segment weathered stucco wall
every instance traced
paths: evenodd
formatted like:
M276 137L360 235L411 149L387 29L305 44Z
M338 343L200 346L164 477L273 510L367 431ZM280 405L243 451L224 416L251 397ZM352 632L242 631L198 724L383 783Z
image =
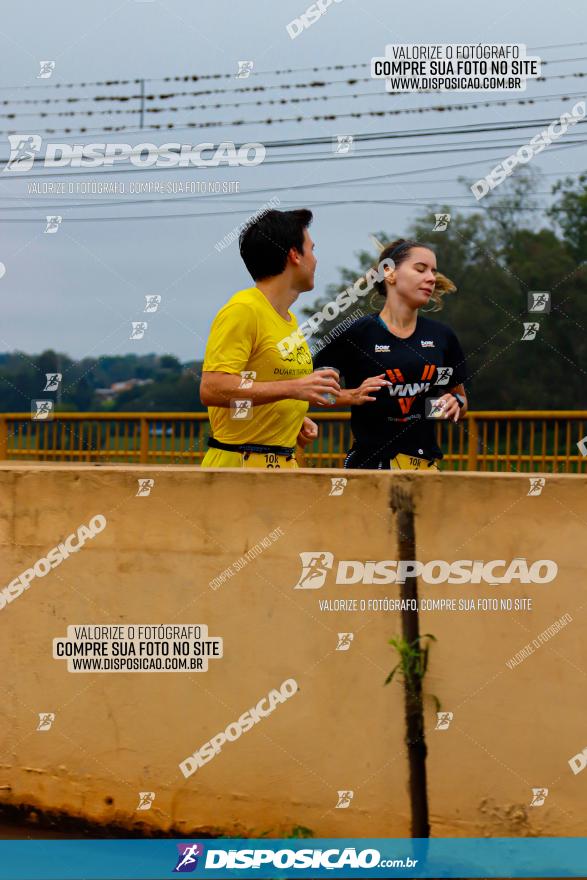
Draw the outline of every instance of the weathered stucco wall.
M420 631L435 635L425 682L429 797L433 834L474 836L520 834L585 835L587 820L582 810L587 774L573 774L567 761L587 745L584 695L587 660L582 630L585 617L585 542L587 477L548 476L541 496L528 496L529 477L518 475L302 472L207 471L189 467L4 465L0 469L1 586L5 586L98 513L106 517L105 529L0 610L3 699L0 705L0 799L105 823L139 824L163 831L280 835L302 825L318 836L402 836L410 834L401 683L382 684L397 658L387 639L401 632L399 611L320 611L319 600L399 597L398 584L335 584L338 560L397 560L397 520L390 504L392 493L414 506L418 560L552 559L559 565L556 580L543 584L419 584L420 598L532 598L532 611L421 611ZM52 639L65 636L68 624L206 624L210 637L223 637L224 657L210 660L207 672L73 673L52 656ZM186 779L178 764L290 677L300 690ZM321 588L297 590L301 552L331 552L334 562ZM565 613L573 619L519 664L508 669L506 662ZM436 730L434 694L454 716L447 730ZM140 791L156 792L151 810L136 811ZM544 806L531 808L532 788L549 788ZM349 809L335 809L339 790L355 791ZM336 650L338 632L355 634L348 651ZM50 730L36 731L41 712L56 714ZM342 495L329 495L336 475L348 479ZM137 496L138 478L155 479L148 495ZM265 546L243 566L238 560L265 538Z

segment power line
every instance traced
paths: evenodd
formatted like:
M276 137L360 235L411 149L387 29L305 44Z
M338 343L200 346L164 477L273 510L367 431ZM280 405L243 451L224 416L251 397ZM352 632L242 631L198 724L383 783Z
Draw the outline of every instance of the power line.
M218 109L226 107L257 106L290 103L299 103L318 100L363 96L382 97L387 98L401 93L391 93L379 91L369 91L369 92L333 94L302 97L278 98L255 101L222 102L193 105L187 108L182 106L178 109ZM88 100L95 101L109 100L109 98L95 96L90 98L40 99L17 101L8 100L0 101L0 106L8 106L13 104L22 105L57 104L65 103L69 104L81 102ZM166 94L141 96L141 94L115 99L120 101L125 100L153 100L157 99L166 100L172 97L190 97L205 93L184 91ZM536 78L534 82L541 83L557 79L580 78L587 76L585 72L578 71L567 74L561 74ZM14 118L27 115L41 115L45 116L58 115L49 113L27 114L17 112L1 115L5 118ZM428 90L422 90L417 94L445 94ZM116 113L122 111L100 111L104 113L109 112ZM357 81L370 81L369 77ZM99 111L90 111L96 113Z
M225 205L235 194L202 195L198 194L155 198L107 200L96 199L77 203L72 201L61 203L25 205L0 205L0 211L62 211L92 208L106 208L154 204L158 205L188 203L195 201L201 202L222 200ZM462 196L462 188L458 194L444 195L434 195L434 202L438 204ZM407 182L398 182L394 183L390 181L386 184L375 182L359 184L355 183L355 187L398 185L405 188ZM339 186L345 182L335 181L331 181L318 185L321 190ZM254 191L246 191L235 196L244 199L250 198ZM288 192L292 187L273 187L273 192ZM550 196L551 191L533 191L531 195ZM249 210L243 205L239 205L239 211ZM455 184L458 180L454 178L448 181ZM437 181L423 181L429 185ZM409 181L415 185L420 181ZM409 198L405 201L409 203L413 200ZM557 174L561 179L564 175Z
M416 152L413 147L401 152L370 154L349 154L337 161L349 162L354 159L364 160L373 159L409 157L413 158L430 155L436 155L484 151L490 148L485 144L478 146L460 146L452 144L445 149L438 149L436 145ZM95 171L61 171L56 174L60 177L84 177L88 175L106 176L135 173L140 169L133 168L109 168L99 172ZM323 157L309 158L302 156L294 158L288 157L266 161L263 165L304 164L308 162L334 161L331 153ZM551 152L567 147L584 145L587 141L582 139L570 141L567 137L565 144L555 143L550 146ZM57 176L49 171L48 173L11 175L9 180L44 178ZM160 172L174 170L187 170L157 167L146 169L151 172ZM519 144L500 144L502 149L515 150ZM503 158L503 154L495 160L481 160L487 163L491 161L498 161Z
M442 135L456 135L508 131L531 128L550 124L551 120L547 118L526 120L522 122L466 123L453 126L437 127L432 130L427 128L407 129L395 132L367 132L354 135L354 142L402 140L408 138L433 138ZM325 145L333 145L333 136L323 136L268 141L263 144L267 150L296 146ZM35 156L34 162L41 165L44 161L43 157ZM376 115L388 115L389 111L378 111ZM577 121L577 125L585 125L585 119ZM8 165L8 160L0 160L0 165ZM9 179L16 179L19 175L11 174ZM328 118L340 118L335 114L331 114ZM153 168L146 167L142 170L158 170ZM348 115L353 116L357 114L342 114L341 118ZM170 167L162 170L172 170Z
M391 116L429 112L445 112L451 110L460 111L490 106L501 106L509 104L529 105L552 100L567 100L572 97L583 97L583 92L572 92L556 95L509 99L497 99L493 101L477 101L473 102L387 110L367 110L341 114L330 114L307 116L302 115L286 117L251 120L214 120L202 122L166 123L151 125L139 130L125 125L104 127L97 129L80 128L76 133L81 134L97 131L108 134L124 131L135 134L151 131L164 132L170 130L202 129L220 127L232 127L254 125L272 125L280 123L314 121L332 121L336 119L346 119ZM54 129L39 129L35 130L27 130L27 134L36 134L45 133L63 137L61 132ZM139 114L139 109L130 111L111 111L111 114ZM78 115L74 112L53 114L59 116ZM79 115L96 115L105 111L81 113ZM13 129L0 132L5 134L19 133ZM181 108L165 108L168 112L174 109L196 109L187 107ZM331 96L335 99L348 96ZM64 134L69 135L70 129L66 129Z
M381 98L387 99L386 92L368 92L334 94L289 98L283 98L265 101L239 102L233 103L177 105L163 107L139 107L131 109L81 110L46 112L46 111L7 113L0 113L0 119L12 119L28 117L66 117L112 115L132 115L160 113L173 113L204 109L217 109L233 107L296 104L317 101L348 100L362 97ZM396 114L414 113L430 111L439 111L507 105L513 103L524 104L542 101L568 98L569 94L561 93L557 95L489 99L436 105L428 107L403 108L392 111ZM569 75L575 77L586 77L587 73L576 73ZM583 95L578 92L569 96ZM141 125L141 131L146 129Z
M489 164L500 160L502 156L471 160L420 168L415 171L404 171L390 172L380 175L371 175L358 178L350 178L344 181L332 181L295 185L280 188L272 187L267 187L249 191L244 195L249 196L255 194L274 193L281 190L290 191L305 189L322 188L327 184L333 184L340 183L357 185L364 182L378 179L401 178L408 176L408 180L398 180L399 184L403 186L407 183L416 184L427 184L441 182L438 178L434 180L413 180L413 176L438 171L444 171L456 168L460 170L473 166ZM160 215L147 215L135 219L161 219L183 217L196 217L216 216L217 214L242 215L245 209L241 204L237 210L222 212L199 214ZM569 172L565 176L555 173L543 175L557 177L578 175L583 176L585 172ZM567 149L579 144L564 143L556 146L560 149ZM43 223L46 219L28 220L24 218L19 218L25 221ZM106 221L111 218L84 218L90 220L102 220ZM436 205L446 198L434 197ZM132 220L136 217L119 217L118 220ZM15 222L6 218L0 218L0 222ZM68 222L84 219L68 217ZM447 182L455 182L453 177ZM259 210L256 204L253 210ZM49 206L52 211L55 206ZM297 200L295 205L300 205ZM43 208L37 206L40 211Z
M529 47L531 51L536 51L541 49L558 48L563 48L587 45L587 42L583 41L581 42L570 43L560 44L550 44L539 46Z
M462 181L460 177L427 179L414 179L414 172L389 172L384 174L364 176L356 178L340 179L283 186L265 187L252 189L233 195L245 198L256 195L272 194L310 189L327 189L333 186L353 187L380 186L407 186L436 185L440 183L454 183ZM65 210L73 208L98 207L113 207L154 203L184 202L193 200L208 201L222 199L224 194L206 195L199 194L195 196L188 195L168 198L107 201L103 199L87 200L79 204L69 202L45 205L23 206L20 210ZM445 170L455 167L460 168L495 161L495 159L484 159L424 169L424 173L435 170ZM556 172L541 172L541 177L554 177L561 180L565 177L585 176L583 172L569 172L563 174ZM3 196L4 201L29 201L28 197ZM408 176L405 180L390 181L389 177L403 177ZM1 210L17 208L19 206L4 206ZM434 196L439 203L447 197ZM551 195L547 191L540 195Z
M63 98L43 98L16 100L6 99L0 101L1 105L6 106L14 104L69 103L75 103L85 101L94 101L127 102L133 100L140 100L144 97L145 101L166 100L177 97L223 94L240 94L252 92L264 92L277 89L281 90L317 88L324 88L334 85L355 85L359 83L372 83L374 79L370 76L332 80L318 80L306 82L242 86L231 88L211 89L191 91L171 92L156 94L106 95L83 96ZM563 63L586 60L585 56L573 59L554 59L549 62L544 61L543 64L552 63ZM382 92L383 95L401 95L405 92ZM420 94L429 94L435 90L416 90ZM537 77L534 81L544 81L548 77ZM137 84L141 85L147 80L137 80Z
M515 148L516 144L512 144L509 140L484 138L480 140L467 140L463 146L455 145L450 142L442 142L429 145L425 144L420 147L411 149L410 154L416 156L433 154L440 152L439 147L449 147L455 152L465 151L471 148L488 149L499 148L503 150ZM323 153L309 153L305 152L284 154L279 157L280 162L297 162L301 160L307 161L332 160L333 156L330 152L326 157ZM370 148L372 152L356 154L354 158L365 159L372 159L392 157L399 154L389 152L388 146ZM584 143L583 139L578 132L577 135L567 137L564 143ZM266 191L279 191L283 189L287 190L290 187L269 187ZM251 192L247 189L246 193L230 193L230 195L244 195ZM118 169L127 173L132 173L134 169ZM159 171L169 169L163 168L148 169ZM351 158L348 154L344 158ZM77 172L74 176L81 176ZM340 181L333 181L335 185ZM31 210L37 206L30 206ZM340 157L338 161L343 161Z
M129 79L113 79L97 81L70 83L61 83L57 81L49 83L33 83L24 85L6 86L0 86L1 90L22 90L55 88L59 89L70 88L84 88L98 86L129 85L139 84L143 81L148 82L195 82L201 80L238 78L235 73L193 74L189 74L152 78L154 77L137 77ZM250 70L249 76L288 75L292 73L315 72L351 69L358 69L370 67L370 62L352 63L320 66L305 68L291 68L263 71ZM561 48L568 48L587 45L587 41L581 41L562 44L551 44L535 47L526 47L530 51L536 51L540 49ZM542 63L554 63L559 59L541 59Z
M290 192L308 189L336 187L381 186L427 186L442 183L458 183L461 177L425 179L413 179L414 172L398 172L398 176L408 175L406 180L386 180L393 175L388 173L342 180L338 179L307 183L248 189L238 193L206 195L187 195L153 199L148 198L113 201L102 199L88 199L78 204L68 201L43 205L6 206L0 210L17 208L21 210L59 210L71 208L100 207L113 207L125 205L176 202L182 202L194 200L203 201L223 199L225 195L231 198L247 198L253 195L268 193ZM586 176L585 171L547 172L540 171L540 177L553 177L558 179ZM14 196L0 195L0 200L8 202L30 202L29 196ZM493 160L483 159L464 164L469 165ZM443 170L454 166L438 166ZM539 195L551 195L546 191ZM457 163L460 168L462 163ZM443 197L437 196L439 200Z
M128 217L113 216L109 217L96 217L68 218L68 222L113 222L162 220L189 219L197 218L208 219L213 216L222 216L233 215L242 212L234 211L221 211L217 212L169 214L149 215L135 215ZM371 205L375 204L386 205L428 207L432 208L438 205L438 201L434 202L430 200L425 201L389 199L370 199L341 200L322 202L308 202L308 207L335 207L353 205ZM46 220L37 218L0 218L0 222L41 224ZM466 210L479 211L479 205L450 203L450 207ZM289 204L297 207L297 202ZM542 210L534 206L532 210ZM288 207L288 203L285 203L284 207Z

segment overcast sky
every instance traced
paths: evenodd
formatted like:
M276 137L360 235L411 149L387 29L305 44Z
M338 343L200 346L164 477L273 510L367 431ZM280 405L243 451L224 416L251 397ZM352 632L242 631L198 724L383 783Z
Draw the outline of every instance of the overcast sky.
M11 4L3 13L0 35L3 74L0 101L50 100L50 104L0 104L0 160L9 157L7 130L42 134L44 141L74 143L259 142L377 132L425 131L465 124L556 118L579 100L584 79L559 77L585 69L587 43L584 0L558 0L555 8L546 0L494 0L490 3L427 0L393 5L387 0L344 0L332 3L321 18L292 40L285 26L309 7L307 0L196 3L171 0L148 2L105 0L97 5L58 1L48 4ZM445 203L464 211L478 209L471 192L456 181L461 174L476 180L544 126L519 132L357 143L350 155L337 155L330 144L268 150L266 161L257 167L85 173L79 177L35 169L27 175L0 174L0 259L6 270L0 281L3 320L0 332L0 351L38 352L50 347L76 357L133 352L173 353L184 360L202 356L212 316L235 291L251 285L235 243L219 253L213 245L272 197L280 198L280 207L309 206L315 214L312 230L318 261L315 290L297 301L310 303L338 278L337 267L355 264L354 251L370 247L369 233L381 229L400 235L419 213ZM371 57L384 55L386 43L522 43L548 63L543 69L547 82L530 82L523 97L564 96L544 103L388 116L261 124L262 119L403 109L516 97L502 93L386 94L383 81L369 78L369 67L313 72L307 68L370 63ZM256 120L253 124L138 132L138 114L55 117L56 110L138 110L140 100L96 102L89 97L138 95L138 85L80 85L114 80L228 73L230 77L194 82L145 82L145 95L216 88L230 91L208 96L181 96L144 103L163 107L221 103L241 105L192 110L168 110L155 119L180 125L190 122ZM161 196L129 194L131 181L238 181L240 195L190 196L162 202ZM586 170L585 147L546 150L531 163L546 175L539 190L547 191L558 175ZM31 194L32 182L123 181L127 192L116 196ZM64 124L97 129L77 137L42 133L48 126L62 132ZM143 340L129 341L131 321L146 320L149 325ZM146 294L162 295L158 313L143 315ZM46 214L64 216L57 234L44 234ZM237 61L254 61L253 76L236 80ZM37 79L41 59L57 61L50 79ZM392 149L404 155L361 158L361 154ZM103 125L129 125L132 130L103 134ZM235 92L236 87L274 86L258 93ZM483 146L483 150L457 152L456 145ZM324 88L299 86L317 80L331 83ZM445 150L432 155L410 154L425 149ZM291 104L292 98L320 97L316 100ZM254 106L254 100L290 102ZM152 125L155 114L145 113L144 126ZM62 99L85 96L84 101L68 104ZM390 172L399 176L373 180ZM354 177L372 179L349 184Z

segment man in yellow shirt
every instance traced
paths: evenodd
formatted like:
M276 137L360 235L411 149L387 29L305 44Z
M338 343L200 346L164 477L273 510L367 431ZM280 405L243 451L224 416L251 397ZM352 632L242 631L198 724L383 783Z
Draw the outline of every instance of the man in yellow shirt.
M258 218L242 232L239 242L241 256L256 285L238 292L220 309L213 322L205 354L200 391L201 401L208 409L212 433L202 467L227 467L296 468L297 464L294 457L296 444L305 445L317 436L317 425L305 416L309 403L324 405L327 394L340 391L337 373L331 370L313 371L311 354L304 338L291 336L298 330L297 320L289 310L300 294L313 289L316 261L313 242L308 231L313 215L308 209L284 212L271 210ZM279 344L287 337L290 341L286 347Z

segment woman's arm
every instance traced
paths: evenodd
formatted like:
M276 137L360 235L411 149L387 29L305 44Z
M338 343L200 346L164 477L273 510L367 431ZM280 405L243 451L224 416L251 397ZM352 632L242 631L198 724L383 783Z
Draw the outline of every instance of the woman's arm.
M336 403L332 406L350 406L361 405L367 402L374 402L377 397L369 396L381 388L391 383L384 378L387 374L383 373L377 376L371 377L365 380L358 388L352 389L341 389L340 393L336 395Z
M468 407L468 403L463 383L454 387L440 398L438 398L438 402L443 401L441 405L444 414L442 417L446 419L450 419L457 422L463 418L467 411ZM461 408L458 402L454 395L455 393L464 398L464 404Z

